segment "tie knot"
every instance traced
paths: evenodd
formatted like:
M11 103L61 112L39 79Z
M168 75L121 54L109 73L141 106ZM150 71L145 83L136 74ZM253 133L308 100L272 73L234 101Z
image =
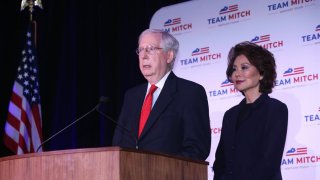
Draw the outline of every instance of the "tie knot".
M157 86L156 86L153 84L152 84L149 91L149 94L153 94L157 88Z

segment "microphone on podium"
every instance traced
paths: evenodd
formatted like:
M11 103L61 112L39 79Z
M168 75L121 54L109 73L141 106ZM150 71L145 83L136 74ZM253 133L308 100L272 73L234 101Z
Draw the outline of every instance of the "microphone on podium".
M106 102L108 101L108 98L104 97L100 97L99 102L96 106L86 113L74 121L69 124L59 131L53 135L51 136L40 144L37 149L36 152L38 152L41 147L46 143L64 131L68 128L70 127L88 115L94 111L96 111L96 109L98 109L102 101L102 100Z
M100 112L99 108L102 102L103 103L107 103L109 100L109 98L104 96L101 96L99 99L99 103L93 108L89 111L77 119L66 126L62 129L51 136L40 144L37 149L36 152L38 152L41 147L46 143L64 131L68 128L70 127L82 119L94 111L96 111L101 115L107 119L111 121L121 128L128 132L129 132L130 136L131 136L134 138L136 145L136 149L138 149L138 142L136 137L135 139L135 137L129 129L122 125L121 125L116 121L101 111Z

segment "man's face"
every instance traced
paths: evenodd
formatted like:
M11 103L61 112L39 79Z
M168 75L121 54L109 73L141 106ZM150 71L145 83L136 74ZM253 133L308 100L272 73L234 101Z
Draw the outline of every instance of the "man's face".
M139 67L143 76L147 79L149 83L154 84L158 82L169 70L169 65L172 61L173 59L171 56L172 52L166 52L160 46L161 38L161 34L159 33L148 33L141 37L139 46L138 48L142 50L139 54Z

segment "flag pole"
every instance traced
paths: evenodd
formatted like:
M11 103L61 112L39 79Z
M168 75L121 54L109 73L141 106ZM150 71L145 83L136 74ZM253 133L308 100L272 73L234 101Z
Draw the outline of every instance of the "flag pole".
M33 18L34 7L38 6L40 9L44 9L43 8L41 0L22 0L21 5L21 9L19 10L23 11L23 10L28 7L29 11L29 16L30 24L31 22L33 26L34 42L35 47L37 47L37 23Z

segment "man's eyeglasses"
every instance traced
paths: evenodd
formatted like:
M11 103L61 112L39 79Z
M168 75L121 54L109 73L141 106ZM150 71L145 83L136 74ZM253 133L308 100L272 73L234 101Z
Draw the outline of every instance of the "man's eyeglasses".
M164 48L162 48L151 46L147 46L146 48L142 48L141 46L141 48L137 48L136 50L136 54L139 55L144 51L149 54L152 55L154 55L157 50L162 49Z

